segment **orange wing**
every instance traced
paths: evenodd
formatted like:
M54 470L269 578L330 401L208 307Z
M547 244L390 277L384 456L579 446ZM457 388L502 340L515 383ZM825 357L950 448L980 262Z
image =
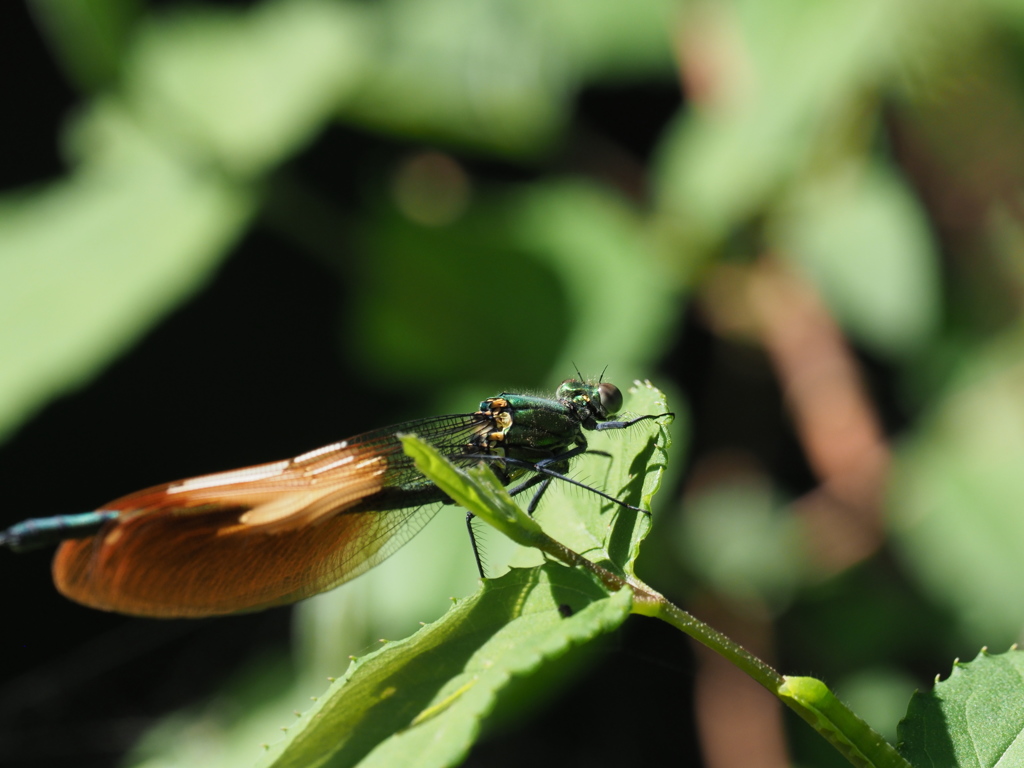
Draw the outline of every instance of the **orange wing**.
M70 599L100 609L152 617L196 617L257 610L295 601L337 586L376 565L420 530L439 508L422 500L375 509L370 497L400 485L416 498L440 499L442 495L411 466L392 430L380 430L288 460L161 485L120 498L102 508L122 513L90 538L63 542L54 558L53 575L58 590ZM487 428L466 415L426 419L406 425L451 455L463 449L469 436Z

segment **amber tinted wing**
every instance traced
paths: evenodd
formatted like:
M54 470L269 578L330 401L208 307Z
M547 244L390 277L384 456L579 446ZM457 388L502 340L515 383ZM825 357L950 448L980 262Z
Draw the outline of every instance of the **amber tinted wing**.
M471 414L426 419L364 434L292 459L166 484L125 496L102 507L122 513L90 539L63 542L53 562L54 581L61 592L73 600L101 609L146 616L201 616L257 610L298 600L339 585L379 563L422 528L439 506L420 502L406 507L374 509L374 499L388 491L433 489L402 452L396 431L415 432L450 456L464 453L471 439L489 428Z

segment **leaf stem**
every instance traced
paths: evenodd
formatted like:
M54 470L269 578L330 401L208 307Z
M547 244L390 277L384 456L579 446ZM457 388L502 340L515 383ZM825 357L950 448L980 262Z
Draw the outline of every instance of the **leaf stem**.
M805 720L852 764L861 768L912 768L887 741L833 694L823 682L814 678L785 676L727 636L719 632L679 607L638 579L622 577L590 561L544 534L532 537L535 546L570 566L581 567L596 575L609 590L616 591L628 587L633 593L633 612L665 621L725 658L773 694Z
M569 566L583 568L596 576L610 592L629 588L633 597L632 612L663 620L722 656L776 696L805 720L854 765L863 768L911 768L891 745L836 697L820 680L804 677L786 677L737 643L667 600L664 596L634 577L619 575L594 563L547 535L536 522L517 506L486 466L460 471L447 461L432 447L413 436L402 436L405 451L415 458L416 466L454 500L522 545L536 548Z
M680 630L725 658L771 692L777 694L778 689L785 681L785 677L767 663L727 636L719 632L669 601L662 595L641 582L632 585L634 593L634 613L661 619Z

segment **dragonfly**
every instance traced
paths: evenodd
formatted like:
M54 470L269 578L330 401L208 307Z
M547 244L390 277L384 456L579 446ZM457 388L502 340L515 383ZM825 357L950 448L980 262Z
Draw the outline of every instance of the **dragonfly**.
M552 397L505 393L483 400L476 412L428 417L369 432L284 460L166 483L123 496L91 512L25 520L0 533L0 544L16 552L59 543L52 568L55 587L66 597L92 608L145 617L200 617L255 611L294 602L331 589L373 568L414 536L450 499L416 468L403 451L399 434L414 433L460 467L484 461L513 496L534 489L527 509L531 515L553 480L575 484L629 509L647 512L566 476L571 460L590 451L585 432L626 429L638 423L673 416L669 413L614 420L624 404L622 394L612 383L580 379L565 379ZM484 573L473 533L472 514L466 517L481 577Z

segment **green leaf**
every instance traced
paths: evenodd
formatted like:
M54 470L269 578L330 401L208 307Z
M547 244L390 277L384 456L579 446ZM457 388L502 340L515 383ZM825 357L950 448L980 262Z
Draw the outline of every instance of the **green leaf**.
M535 515L548 535L586 558L615 572L631 576L640 545L651 529L651 518L620 507L580 488L563 483L555 483L548 489ZM590 449L608 452L612 457L586 454L573 463L571 477L633 505L649 510L652 498L661 485L667 461L667 450L671 444L670 425L662 420L641 422L628 429L586 433ZM649 382L636 382L625 394L625 411L616 418L626 418L632 415L662 414L669 411L664 395ZM539 559L537 553L523 552L513 564L535 564ZM671 427L674 432L680 425L674 422Z
M65 72L81 88L93 90L114 80L124 63L124 54L132 27L141 14L142 4L139 0L92 0L86 3L70 3L59 0L32 0L31 5L37 22L47 38L53 52L63 65Z
M585 77L589 75L615 80L642 74L673 74L674 66L670 35L666 33L677 18L678 6L673 0L634 0L628 3L611 0L521 0L520 5L532 6L531 13L543 23L549 45L564 51L571 67Z
M887 740L895 744L897 740L897 726L906 711L906 705L917 688L917 680L909 672L891 664L879 664L874 656L874 666L858 667L836 683L836 694ZM907 620L902 615L894 621ZM867 621L879 621L875 616ZM830 647L825 642L821 642L822 647Z
M610 377L621 371L648 370L657 358L658 350L678 322L684 307L679 282L666 271L640 213L621 196L592 183L576 180L564 180L527 186L510 204L504 215L514 215L510 236L518 246L559 272L571 321L561 333L563 361L557 361L560 370L571 369L571 364L609 366Z
M478 467L465 470L458 470L428 443L412 434L401 436L404 452L415 460L416 468L426 476L453 501L482 519L522 546L537 546L542 541L543 534L539 525L516 505L494 474L486 467Z
M784 506L769 483L759 476L734 476L728 485L714 485L692 493L686 506L686 513L674 539L681 560L705 583L715 590L737 601L762 601L776 608L786 604L810 569L799 523Z
M662 203L680 220L704 230L702 237L716 243L745 218L772 202L783 184L798 171L816 146L819 133L840 105L881 76L896 61L897 44L907 22L905 8L882 0L806 4L797 0L771 0L767 2L737 2L725 4L707 33L720 36L718 55L725 58L724 92L705 108L686 112L667 133L662 152L659 184Z
M367 84L345 108L345 118L382 130L463 143L501 153L531 154L550 141L567 116L570 100L570 73L562 52L547 39L528 8L517 2L476 3L471 0L409 0L389 3L380 8L378 36Z
M508 308L524 316L538 306L549 333L505 333L500 354L493 356L486 370L489 380L520 387L524 381L570 376L574 363L593 376L607 365L611 381L651 368L684 308L677 279L666 274L640 213L620 195L589 182L562 179L521 185L510 192L481 189L463 216L443 227L416 225L391 213L360 222L366 254L357 266L344 264L345 275L358 268L360 285L343 328L345 350L358 354L359 366L371 380L403 387L412 375L419 381L440 382L449 390L481 377L480 365L449 339L466 335L465 297L480 288L479 257L484 252ZM432 291L421 290L428 281Z
M932 690L916 693L911 700L906 717L899 725L900 751L915 767L940 766L944 768L986 768L1024 765L1024 652L1014 649L1002 654L992 655L983 650L973 661L966 663L955 662L950 676L945 680L936 682Z
M630 596L627 590L610 597L585 573L552 564L539 569L514 570L500 579L486 581L478 594L458 602L447 615L405 640L389 643L382 649L353 663L345 677L337 682L288 731L287 740L273 746L262 768L323 765L329 758L331 766L440 766L457 764L468 751L501 693L515 678L536 672L540 666L567 653L570 649L618 627L628 615ZM569 605L574 613L565 619L558 606Z
M89 378L173 307L201 286L251 215L255 202L250 192L214 174L198 174L183 166L115 104L101 101L78 127L80 141L94 148L83 167L70 178L34 192L0 197L0 436L51 397Z
M901 445L895 463L889 502L889 519L896 548L935 602L953 609L963 628L994 643L1015 641L1024 622L1024 607L1020 595L1020 542L1024 540L1024 521L1018 501L1024 496L1024 402L1020 396L1024 388L1024 334L1018 330L980 350L971 350L961 361L959 375L920 420L915 434Z
M809 4L800 0L737 1L693 6L698 10L683 17L694 27L681 29L682 44L692 43L697 86L708 85L706 96L681 114L666 132L657 164L659 201L666 214L697 248L708 249L721 245L736 230L772 208L790 188L834 161L863 157L867 134L875 128L878 94L906 82L907 69L920 70L962 42L942 38L974 13L974 3L894 3L887 0L834 0Z
M611 0L493 0L484 4L468 0L398 0L378 6L375 55L367 85L345 109L345 117L381 130L472 146L496 153L532 155L546 147L567 122L576 93L590 80L628 77L655 72L672 75L671 39L665 32L676 11L672 0L635 0L627 5Z
M123 94L98 96L69 127L65 143L78 165L68 178L44 188L0 198L0 427L0 436L58 393L87 380L168 311L200 288L256 210L257 196L249 177L284 159L333 116L337 103L359 77L361 56L359 19L339 5L318 0L277 0L245 14L194 11L149 23L133 42Z
M937 329L939 307L939 281L937 255L923 209L903 183L882 163L871 163L864 167L846 167L820 176L797 188L772 225L772 241L778 251L796 263L815 283L841 324L869 347L888 356L904 355L922 347Z
M307 142L332 118L339 105L363 79L367 53L367 32L363 15L349 5L318 0L274 0L244 12L193 8L149 24L140 35L127 69L126 98L132 103L135 115L146 121L151 131L180 146L185 157L211 162L243 176L265 171Z
M344 680L334 685L288 732L288 739L273 748L263 766L333 765L437 766L457 764L468 751L486 718L514 680L539 672L546 663L619 626L631 610L630 589L610 594L590 573L552 562L537 568L515 569L497 580L486 580L478 594L458 603L445 617L405 640L393 643L354 664ZM597 457L607 464L602 489L634 503L649 504L663 473L667 430L644 421L631 429L587 436L623 438L607 445L613 457ZM650 523L646 516L606 508L612 504L582 490L576 508L569 510L557 484L547 492L559 500L547 508L558 510L558 519L581 514L590 520L563 528L589 543L602 534L590 553L614 558L619 570L629 569ZM406 439L407 448L418 460L432 464L431 475L445 491L523 542L541 533L538 525L513 504L500 484L480 479L494 476L487 468L472 482L417 441ZM655 413L663 412L665 405L661 393L646 383L630 393L629 405Z
M523 546L545 550L551 539L592 561L605 563L620 573L631 575L640 544L650 529L650 518L568 483L555 483L548 487L540 507L558 509L558 514L550 519L545 515L545 524L555 535L543 530L514 503L489 469L458 471L427 444L408 436L403 438L406 451L416 459L417 467L426 474L453 499ZM587 433L590 449L607 452L607 456L586 454L577 460L573 467L595 459L606 464L601 481L593 486L620 500L648 510L653 495L660 485L665 466L666 450L670 442L666 425L659 421L638 423L629 429ZM667 412L664 396L648 382L638 383L627 392L626 405L638 408L637 414L661 415ZM528 553L527 564L536 561L535 553ZM628 410L621 418L628 419L632 415Z
M814 678L787 676L777 693L784 703L800 715L854 765L863 768L910 768L895 749L831 692L823 682Z

